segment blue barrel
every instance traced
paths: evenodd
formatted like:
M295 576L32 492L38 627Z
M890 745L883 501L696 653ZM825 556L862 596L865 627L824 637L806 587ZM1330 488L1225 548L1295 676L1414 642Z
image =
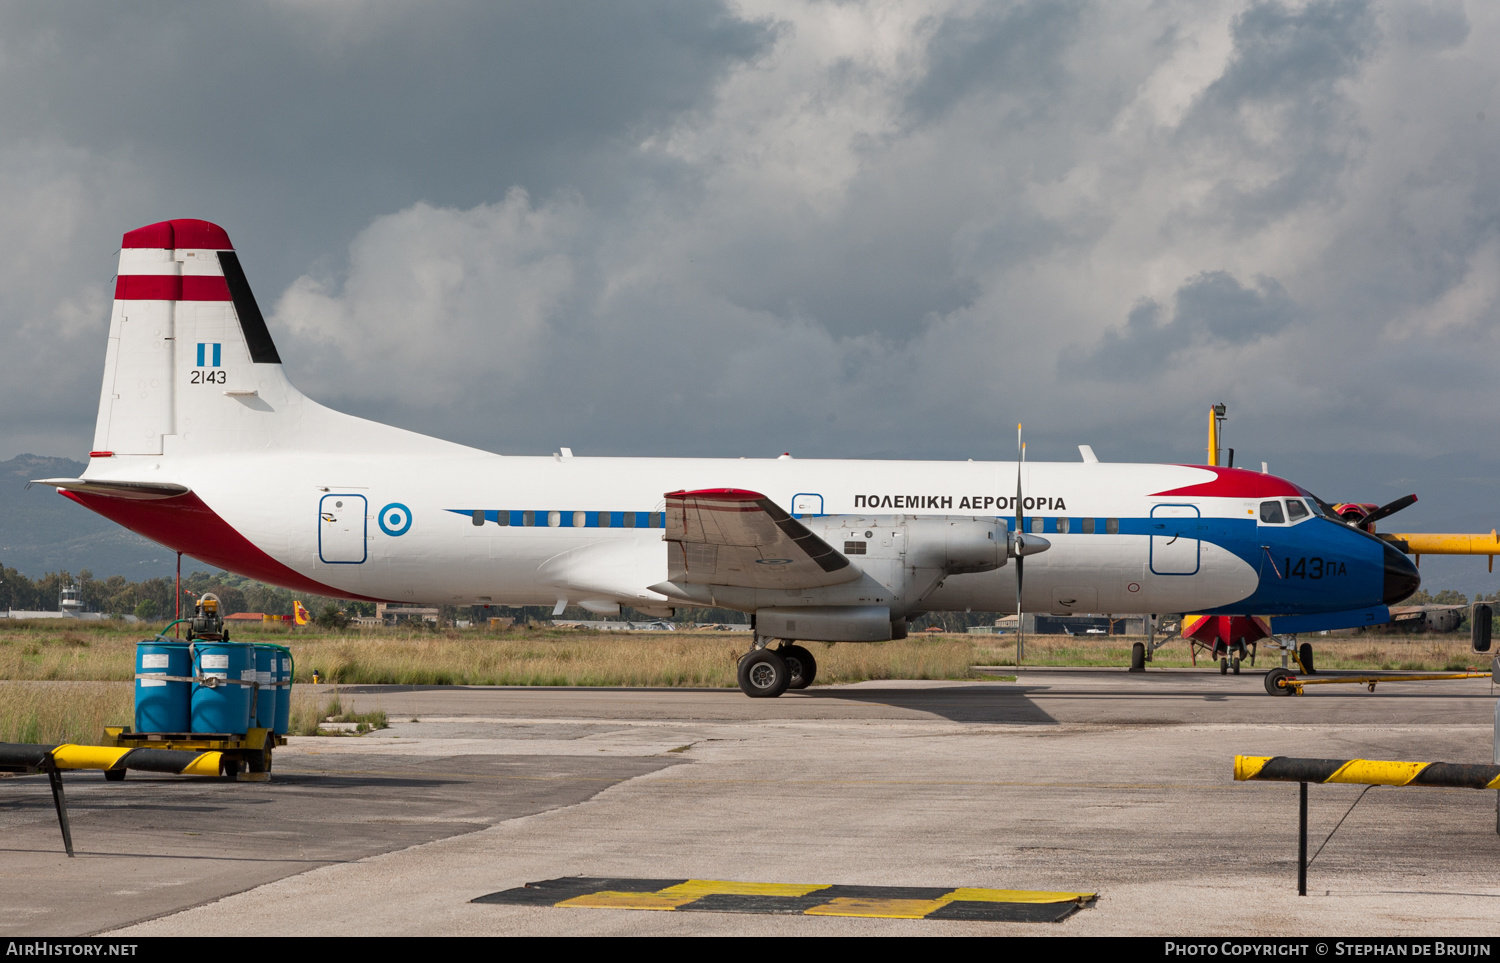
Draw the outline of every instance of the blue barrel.
M253 646L236 643L195 641L194 674L204 680L193 683L191 701L191 731L197 733L226 733L243 734L248 730L252 699L252 684L255 680ZM210 678L215 684L206 684Z
M276 679L275 662L279 661L279 653L271 645L257 644L253 646L254 652L256 681L260 686L255 701L255 709L252 725L261 728L274 728L276 709L276 688L272 684Z
M136 658L135 710L134 730L138 732L162 732L185 733L189 731L192 682L149 678L152 674L183 679L192 676L192 660L187 642L153 639L138 642Z
M276 680L281 683L276 689L276 703L274 731L279 734L288 733L291 702L291 686L293 675L293 660L289 650L280 646L272 646L275 655L273 663L276 667Z

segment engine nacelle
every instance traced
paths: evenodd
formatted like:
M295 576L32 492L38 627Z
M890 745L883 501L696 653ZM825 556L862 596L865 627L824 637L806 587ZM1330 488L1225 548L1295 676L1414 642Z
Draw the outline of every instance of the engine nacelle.
M1015 555L1014 539L1009 535L1006 520L992 517L883 515L879 516L831 515L802 522L820 533L828 543L881 579L870 563L879 560L898 560L904 568L934 571L946 575L967 574L991 571L1005 565L1007 558Z
M960 516L925 516L906 519L904 524L908 539L907 554L908 564L919 567L940 569L946 574L967 574L991 571L1005 565L1008 554L1007 526L1002 519Z
M813 641L884 641L892 639L896 631L888 606L847 605L843 606L808 606L761 608L756 611L756 634L762 636Z

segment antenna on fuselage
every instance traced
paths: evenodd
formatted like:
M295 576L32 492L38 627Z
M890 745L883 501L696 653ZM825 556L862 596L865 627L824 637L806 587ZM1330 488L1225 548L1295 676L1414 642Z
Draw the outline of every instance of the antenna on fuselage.
M1227 418L1227 406L1223 403L1216 403L1211 408L1208 435L1207 458L1206 465L1216 467L1221 465L1220 457L1222 438L1222 424Z

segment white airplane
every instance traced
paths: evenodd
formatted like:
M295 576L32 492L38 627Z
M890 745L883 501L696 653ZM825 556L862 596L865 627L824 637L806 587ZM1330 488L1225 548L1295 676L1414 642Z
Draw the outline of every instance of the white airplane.
M817 669L811 653L794 641L880 641L904 636L908 618L939 610L1263 614L1322 618L1319 628L1384 620L1374 613L1416 591L1420 575L1398 550L1325 514L1310 492L1278 477L1242 470L1191 466L1100 463L1084 445L1080 463L979 462L575 457L567 448L547 457L504 456L339 413L310 400L291 384L226 231L206 221L182 219L145 226L124 235L93 449L81 479L43 479L67 497L130 529L211 565L277 585L347 599L459 604L580 606L601 614L626 606L661 617L680 606L720 605L753 614L754 644L739 666L740 685L752 697L809 685Z

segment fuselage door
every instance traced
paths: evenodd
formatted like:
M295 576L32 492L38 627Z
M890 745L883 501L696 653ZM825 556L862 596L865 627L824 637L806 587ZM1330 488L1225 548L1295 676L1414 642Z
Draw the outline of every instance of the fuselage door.
M806 493L800 493L793 496L791 514L796 518L820 516L824 514L823 498L820 494Z
M327 494L320 499L318 528L319 534L319 555L322 562L338 564L359 564L366 560L367 503L364 496L356 494Z
M1199 512L1195 505L1157 505L1152 508L1150 524L1150 570L1156 575L1195 575L1199 568L1200 545L1197 535Z

